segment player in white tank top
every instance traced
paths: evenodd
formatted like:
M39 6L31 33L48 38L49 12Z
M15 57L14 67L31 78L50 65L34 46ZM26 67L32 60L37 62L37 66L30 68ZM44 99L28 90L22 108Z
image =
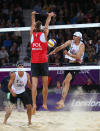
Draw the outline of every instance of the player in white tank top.
M30 76L27 72L19 71L17 72L16 72L10 75L10 79L8 84L8 88L11 94L10 95L10 99L11 103L12 103L10 107L7 108L5 117L4 122L5 125L14 107L15 101L16 103L17 98L21 98L21 99L26 106L27 109L28 121L29 126L31 123L31 105L29 99L28 99L29 97L26 91L25 92L25 87L26 85L29 86L27 87L31 89L32 85L31 87ZM20 64L20 63L16 66L19 68L23 68L23 64Z
M64 52L65 56L65 58L69 59L69 63L74 64L78 64L78 65L82 63L83 62L83 58L85 49L85 45L84 44L82 41L82 36L81 32L75 32L73 35L73 40L69 40L62 45L56 48L51 52L48 54L51 55L58 53L57 52L67 47L68 46L70 46L70 50L69 51L65 50ZM64 106L64 102L68 92L70 86L70 82L71 82L73 76L72 74L76 72L68 71L68 73L65 78L63 82L63 87L61 100L58 102L57 103L58 107L57 105L57 109L63 108Z
M15 92L13 93L20 94L22 93L25 92L25 87L27 83L27 73L26 72L22 72L24 73L22 77L19 76L18 72L15 72L15 76L16 74L15 79L13 83L11 89Z
M79 52L80 46L84 43L80 41L80 42L77 46L74 41L75 40L72 40L70 48L68 52L68 53L72 55L75 55ZM66 51L65 54L65 58L66 58L74 62L77 62L82 63L83 62L84 52L83 53L80 58L81 59L77 59L70 56L66 54Z

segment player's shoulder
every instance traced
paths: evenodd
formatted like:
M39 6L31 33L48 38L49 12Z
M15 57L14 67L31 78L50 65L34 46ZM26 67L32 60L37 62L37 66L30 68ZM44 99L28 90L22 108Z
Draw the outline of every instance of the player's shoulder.
M81 42L81 45L84 46L85 46L84 42Z
M70 45L71 45L72 41L73 40L69 40L65 42L65 44Z
M85 45L82 41L80 46L83 48L85 48Z
M16 75L15 73L11 73L10 75L10 79L15 79Z

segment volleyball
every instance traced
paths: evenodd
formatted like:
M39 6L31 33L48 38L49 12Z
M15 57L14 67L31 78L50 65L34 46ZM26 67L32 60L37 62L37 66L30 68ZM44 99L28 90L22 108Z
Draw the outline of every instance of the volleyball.
M48 42L48 46L51 47L52 47L56 46L56 40L54 39L49 39Z

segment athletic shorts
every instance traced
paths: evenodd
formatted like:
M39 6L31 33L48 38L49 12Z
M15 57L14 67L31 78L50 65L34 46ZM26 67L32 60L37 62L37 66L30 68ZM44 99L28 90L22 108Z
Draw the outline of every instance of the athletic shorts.
M31 63L31 73L32 77L35 76L48 76L48 62L44 63Z
M65 70L64 73L64 80L68 73L71 73L72 75L72 80L71 81L75 78L76 74L77 74L81 71L79 70ZM78 63L69 63L68 66L80 66L82 64Z
M10 102L14 104L18 103L17 102L17 98L20 98L24 105L32 104L31 103L27 92L26 91L20 94L16 94L18 95L15 97L11 95L13 94L10 94Z
M27 87L26 90L27 93L31 104L32 106L32 90Z

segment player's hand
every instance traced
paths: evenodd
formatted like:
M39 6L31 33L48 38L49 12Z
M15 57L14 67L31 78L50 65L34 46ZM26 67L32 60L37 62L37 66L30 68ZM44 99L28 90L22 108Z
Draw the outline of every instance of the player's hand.
M56 51L51 51L48 55L48 56L51 55L57 54L54 52Z
M16 93L15 94L12 90L11 93L14 98L15 97L17 96Z
M47 15L53 17L51 16L55 16L57 15L53 12L49 12L51 13L47 13Z
M32 15L39 14L38 12L34 11L33 10Z
M65 55L69 55L68 51L66 50L64 50L63 54Z

